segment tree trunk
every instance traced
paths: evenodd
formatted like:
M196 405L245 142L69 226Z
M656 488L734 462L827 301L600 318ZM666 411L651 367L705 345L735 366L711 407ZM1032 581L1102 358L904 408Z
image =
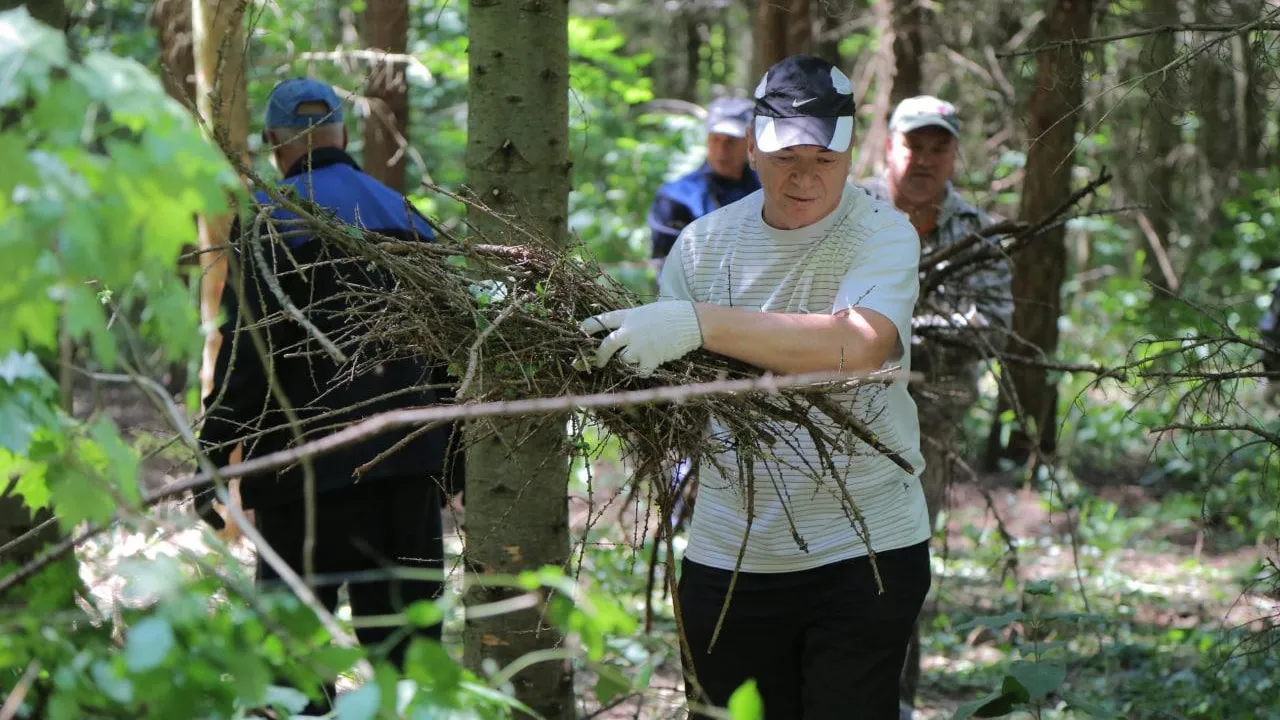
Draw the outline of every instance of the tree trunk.
M244 63L246 51L244 14L249 0L191 0L192 40L197 110L212 132L214 141L230 156L245 163L249 161L247 144L248 132L247 89ZM227 269L224 251L214 249L227 245L234 213L218 216L201 216L196 220L201 269L200 310L202 323L206 330L199 375L201 398L210 392L221 337L217 325L221 296L225 284ZM234 519L227 517L225 534L231 540L240 534ZM238 502L239 480L233 480L229 488L233 501ZM231 456L232 463L239 460L241 451L238 447Z
M791 0L786 31L786 55L807 54L812 54L814 50L814 20L812 14L811 0Z
M528 229L559 245L566 243L570 161L568 155L568 0L473 0L470 17L467 170L469 190L498 213L518 219ZM475 424L472 428L467 467L465 556L469 570L480 573L513 572L546 566L567 567L570 550L567 497L568 467L564 415ZM466 666L478 672L490 660L502 668L527 653L554 648L564 642L560 632L546 624L544 606L487 618L468 618L464 634ZM574 718L572 667L566 661L543 661L520 671L513 679L516 696L547 720ZM470 222L491 242L515 242L500 220L474 212ZM467 605L497 601L514 594L505 588L468 588ZM482 367L477 383L485 383Z
M701 48L700 15L695 9L690 8L683 11L680 24L683 30L682 67L679 75L680 81L676 97L691 102L698 102L698 88L700 76L700 52Z
M1027 134L1030 143L1021 198L1020 217L1030 223L1050 213L1070 196L1078 113L1083 100L1083 48L1078 45L1065 45L1038 52L1036 86L1030 102L1030 120ZM1012 330L1018 341L1008 349L1015 354L1053 356L1057 348L1062 286L1066 269L1065 228L1059 226L1041 235L1034 243L1015 257L1012 291L1015 302ZM1023 424L1013 432L1003 454L1021 463L1031 457L1038 443L1039 451L1051 455L1055 448L1056 434L1057 391L1044 369L1012 364L1005 367L1022 411ZM1050 43L1088 37L1091 27L1093 0L1053 0L1043 27L1043 42ZM989 447L998 448L1001 429L999 421L993 423ZM1001 408L1013 406L1002 390Z
M1167 298L1169 292L1176 292L1177 284L1167 252L1173 246L1175 155L1180 142L1180 129L1175 120L1182 107L1177 76L1158 72L1176 58L1178 36L1174 33L1161 33L1154 36L1142 66L1148 99L1148 106L1143 114L1147 121L1148 151L1142 154L1153 160L1148 173L1138 172L1139 194L1148 206L1145 222L1139 215L1140 230L1145 239L1144 278L1156 288L1155 299ZM1179 22L1177 3L1170 2L1154 20L1158 25L1172 25Z
M246 49L244 15L248 0L192 0L192 39L198 112L212 131L215 142L230 156L247 163L248 118L244 61ZM226 276L226 265L223 253L210 251L227 243L234 214L229 213L221 216L202 216L197 223L202 272L201 295L201 319L207 329L200 374L202 396L209 392L220 339L216 326L221 295Z
M1235 68L1236 106L1241 125L1238 136L1240 142L1239 155L1242 165L1252 170L1267 167L1263 143L1266 124L1267 92L1267 76L1270 72L1261 65L1269 58L1267 47L1274 35L1255 32L1239 35L1232 40L1233 64ZM1257 18L1263 11L1263 4L1258 0L1238 0L1233 4L1234 22L1245 22Z
M754 56L755 77L759 78L774 64L785 57L798 54L809 54L813 52L813 23L811 9L811 0L758 0L754 28Z
M875 50L861 58L852 75L852 80L860 113L866 120L867 131L855 141L855 156L851 177L862 178L869 174L878 175L884 170L885 145L888 134L888 121L892 110L891 95L893 83L892 8L887 0L877 0L872 7L875 18L873 33Z
M405 62L397 60L375 63L368 81L366 95L371 101L371 112L364 125L364 170L401 194L405 189L406 150L408 142L408 91ZM365 44L368 48L402 56L407 50L409 15L407 0L368 0L364 17Z
M149 12L149 21L156 30L160 50L161 78L167 93L173 98L190 106L195 106L196 92L192 32L192 0L157 0Z
M923 80L922 66L924 51L922 34L926 20L926 11L921 5L921 0L893 0L892 11L894 75L890 100L892 106L896 106L901 100L922 94Z
M774 63L786 56L786 31L788 24L786 20L786 8L782 6L782 0L758 0L754 21L753 32L753 75L757 78L761 77Z

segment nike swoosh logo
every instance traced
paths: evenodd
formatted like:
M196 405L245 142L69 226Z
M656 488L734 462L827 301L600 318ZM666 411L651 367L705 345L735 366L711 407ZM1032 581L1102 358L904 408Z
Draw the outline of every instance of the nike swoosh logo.
M792 107L799 107L806 104L811 102L817 99L816 97L814 98L810 98L803 101L793 100Z

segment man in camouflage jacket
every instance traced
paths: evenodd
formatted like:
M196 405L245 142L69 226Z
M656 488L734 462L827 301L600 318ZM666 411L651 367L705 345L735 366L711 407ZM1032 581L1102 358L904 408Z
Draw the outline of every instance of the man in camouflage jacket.
M911 385L919 409L922 451L926 462L922 480L934 528L952 476L957 430L977 395L977 382L983 361L1004 349L1012 318L1011 271L1006 257L968 266L934 288L921 287L913 324L912 369L924 375L925 382ZM951 184L957 153L960 124L954 105L933 97L919 96L901 101L890 118L885 174L860 184L874 196L893 202L915 226L922 243L922 258L962 241L993 222L992 218L960 197ZM913 644L903 683L903 702L912 704L919 673L918 646ZM993 242L988 239L951 259L953 263Z

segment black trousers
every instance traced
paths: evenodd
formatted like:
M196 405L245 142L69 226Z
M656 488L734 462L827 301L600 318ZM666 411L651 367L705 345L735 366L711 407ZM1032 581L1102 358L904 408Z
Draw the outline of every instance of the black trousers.
M740 572L720 635L709 652L710 641L733 573L684 560L679 588L682 618L691 648L696 679L705 695L694 699L695 688L685 679L690 701L725 707L731 694L746 680L754 678L764 701L765 720L895 720L899 717L898 686L910 635L931 583L928 542L901 549L877 553L876 564L884 584L884 594L878 593L870 561L866 556L800 572L773 574Z
M436 483L425 477L371 479L317 495L313 568L320 581L314 589L320 602L331 611L336 607L341 579L356 573L370 577L352 577L347 583L353 618L398 614L417 601L437 598L443 585L437 581L398 579L387 574L396 566L439 571L443 569L442 515ZM256 509L256 523L264 538L299 576L303 573L303 550L306 533L304 506L301 500L293 504ZM412 637L441 638L441 625L418 629L411 635L394 626L356 629L358 641L376 658L381 654L401 668ZM258 562L258 583L264 587L277 585L281 578L269 565Z

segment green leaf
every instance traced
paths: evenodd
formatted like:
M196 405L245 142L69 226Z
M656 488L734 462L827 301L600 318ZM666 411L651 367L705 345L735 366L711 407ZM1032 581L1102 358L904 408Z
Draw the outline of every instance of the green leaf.
M142 620L129 629L127 634L124 658L126 666L131 672L138 673L159 667L175 644L175 639L172 627L167 619L161 616L150 616Z
M95 683L103 694L115 702L126 705L132 703L134 695L134 684L126 677L120 676L112 664L106 661L97 661L91 666L90 673Z
M336 720L373 720L378 712L380 701L380 690L376 684L367 684L355 690L339 695L334 705Z
M1006 674L1003 680L1001 687L1002 695L1009 698L1015 703L1023 703L1028 702L1031 698L1030 693L1012 674Z
M272 677L268 668L261 658L256 656L238 658L230 676L230 683L236 694L237 698L249 704L257 704L265 697Z
M363 656L363 652L357 648L347 648L335 646L328 646L315 649L307 656L308 663L318 667L316 671L327 678L332 678L349 669Z
M98 417L89 428L89 434L94 443L94 460L104 471L105 478L116 487L123 499L133 502L140 502L141 492L138 484L139 468L138 453L121 439L117 430L109 417L104 415Z
M29 455L32 441L41 428L57 428L58 418L51 398L43 397L38 393L33 391L32 383L24 381L16 385L0 385L0 449L7 450L19 457Z
M48 89L49 76L53 68L65 66L68 61L66 41L61 33L34 19L24 6L0 13L0 77L6 80L0 83L0 107L7 107L24 97L28 89L41 93Z
M1045 596L1052 596L1055 592L1055 586L1053 582L1049 580L1040 580L1028 584L1024 590L1028 595Z
M0 212L4 209L14 189L20 186L34 187L39 182L39 175L27 157L27 143L25 139L16 134L0 134L0 166L5 167L5 172L0 174Z
M117 570L126 580L123 598L136 602L148 602L173 598L181 588L183 581L182 572L175 558L168 555L160 554L155 559L128 558L121 561Z
M46 466L42 463L32 463L23 461L0 448L0 477L13 477L16 473L18 480L13 491L22 497L27 507L34 511L49 507L51 495L45 475Z
M485 701L497 707L510 708L537 720L542 720L542 717L526 705L513 697L489 687L472 682L463 682L461 688L472 697Z
M1007 714L1013 710L1015 705L1015 698L1007 694L1001 690L997 690L982 698L960 705L952 716L952 720L966 720L971 717L997 717Z
M44 388L56 389L56 384L44 369L35 355L30 352L23 352L11 351L0 360L0 378L12 385L21 380L32 381Z
M1009 674L1018 681L1029 694L1032 699L1041 699L1059 688L1066 679L1066 668L1062 665L1050 662L1031 662L1019 660L1012 663L1009 670Z
M55 511L60 523L64 529L70 531L84 521L105 522L114 517L115 503L113 496L104 488L100 478L89 476L77 468L67 464L50 465L48 472L48 485L52 493Z
M625 693L631 690L631 684L625 675L617 668L610 665L598 664L592 666L597 675L594 691L598 702L602 705L606 705Z
M754 679L750 679L734 691L730 697L728 704L728 709L733 720L763 720L764 716L763 702Z
M405 617L408 622L418 627L428 627L440 624L443 620L445 615L444 609L439 603L429 600L422 600L414 603L405 610Z
M462 669L441 645L433 640L418 638L413 641L406 655L405 666L405 676L417 682L420 686L440 692L452 692L459 686L463 675Z
M65 289L65 317L68 333L73 337L89 336L94 357L107 368L114 368L117 352L115 338L106 327L106 317L94 292L84 285L75 285Z
M309 698L303 693L295 688L272 685L266 689L264 705L275 708L284 710L292 714L299 714L306 706Z

